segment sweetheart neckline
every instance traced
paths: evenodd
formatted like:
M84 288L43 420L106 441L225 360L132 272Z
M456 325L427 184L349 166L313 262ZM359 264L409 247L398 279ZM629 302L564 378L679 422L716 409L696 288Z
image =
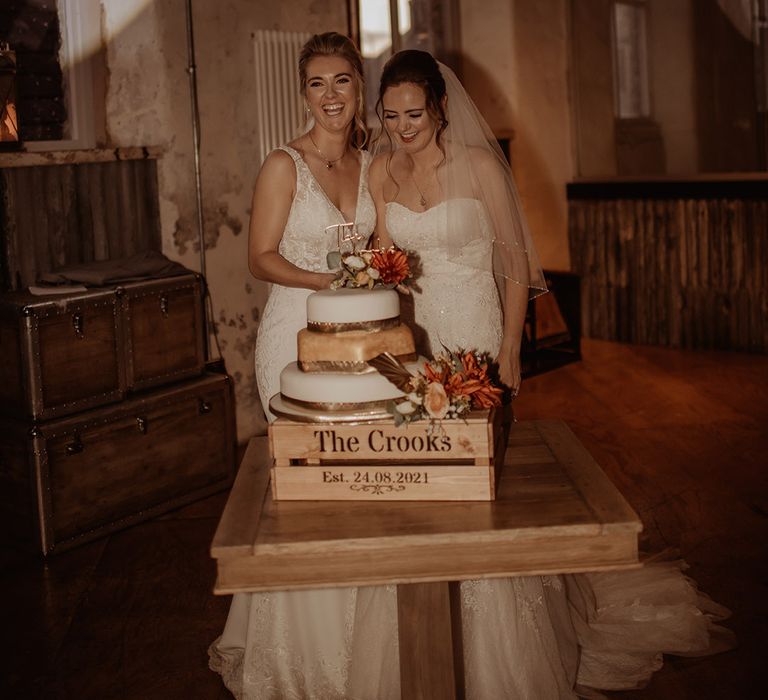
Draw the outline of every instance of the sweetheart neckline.
M425 214L432 211L449 202L463 201L482 202L479 199L471 197L457 197L449 200L444 200L422 211L416 211L397 201L392 201L385 203L385 206L396 205L415 215Z

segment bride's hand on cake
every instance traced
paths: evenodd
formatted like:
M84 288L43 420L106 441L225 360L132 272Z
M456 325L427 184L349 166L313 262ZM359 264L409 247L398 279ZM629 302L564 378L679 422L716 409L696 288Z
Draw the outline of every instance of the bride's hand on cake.
M331 283L337 278L337 274L333 273L316 273L315 275L316 285L312 288L317 291L326 289L330 288Z

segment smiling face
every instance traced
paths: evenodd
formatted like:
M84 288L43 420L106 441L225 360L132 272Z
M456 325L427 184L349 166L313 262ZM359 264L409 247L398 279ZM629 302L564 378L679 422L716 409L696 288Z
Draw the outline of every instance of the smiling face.
M344 58L337 56L317 56L309 60L306 72L307 78L304 87L304 96L317 124L331 131L343 130L351 123L355 115L358 98L358 82L351 64Z
M382 97L382 106L384 123L387 130L397 146L402 148L411 153L420 151L434 142L437 125L437 121L427 109L426 96L421 86L413 83L403 83L398 85L387 88Z

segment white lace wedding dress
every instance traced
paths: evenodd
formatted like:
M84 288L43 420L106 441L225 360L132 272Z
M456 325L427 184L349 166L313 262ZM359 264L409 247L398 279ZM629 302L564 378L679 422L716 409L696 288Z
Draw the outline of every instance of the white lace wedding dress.
M325 231L325 227L345 222L344 216L330 200L298 152L287 146L280 147L293 158L297 173L296 192L279 248L280 254L299 268L316 272L329 272L326 261L327 254L338 247L336 234ZM272 285L259 326L255 350L255 370L260 397L268 419L274 419L268 408L269 399L279 390L279 375L285 365L296 360L297 349L296 338L298 331L306 326L306 300L312 290ZM367 175L371 157L363 150L355 219L358 232L367 238L372 233L375 223L375 210L367 185Z
M322 699L356 697L365 698L396 697L385 685L389 680L375 675L375 668L397 668L396 639L380 633L388 628L382 618L396 618L394 589L374 588L352 588L234 595L224 633L210 646L210 667L221 674L225 684L238 699L261 700ZM280 245L280 254L300 268L327 273L326 254L337 247L337 237L324 231L326 227L346 220L327 196L297 151L287 146L282 148L293 158L297 172L296 193ZM260 396L267 416L272 419L267 403L279 389L279 374L285 365L296 360L296 335L306 324L306 300L310 290L273 285L260 323L255 352L255 369ZM370 155L363 151L355 219L359 233L368 237L375 224L375 209L366 184ZM396 629L390 626L390 635L396 635Z

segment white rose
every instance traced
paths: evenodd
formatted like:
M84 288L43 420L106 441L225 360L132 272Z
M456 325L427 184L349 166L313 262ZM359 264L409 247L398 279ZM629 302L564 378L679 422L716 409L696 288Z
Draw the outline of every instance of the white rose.
M350 255L345 258L345 262L346 266L354 270L361 270L366 267L366 263L359 257L355 255Z
M400 414L405 416L410 415L415 412L416 408L410 401L405 401L400 403L396 404L396 409Z

